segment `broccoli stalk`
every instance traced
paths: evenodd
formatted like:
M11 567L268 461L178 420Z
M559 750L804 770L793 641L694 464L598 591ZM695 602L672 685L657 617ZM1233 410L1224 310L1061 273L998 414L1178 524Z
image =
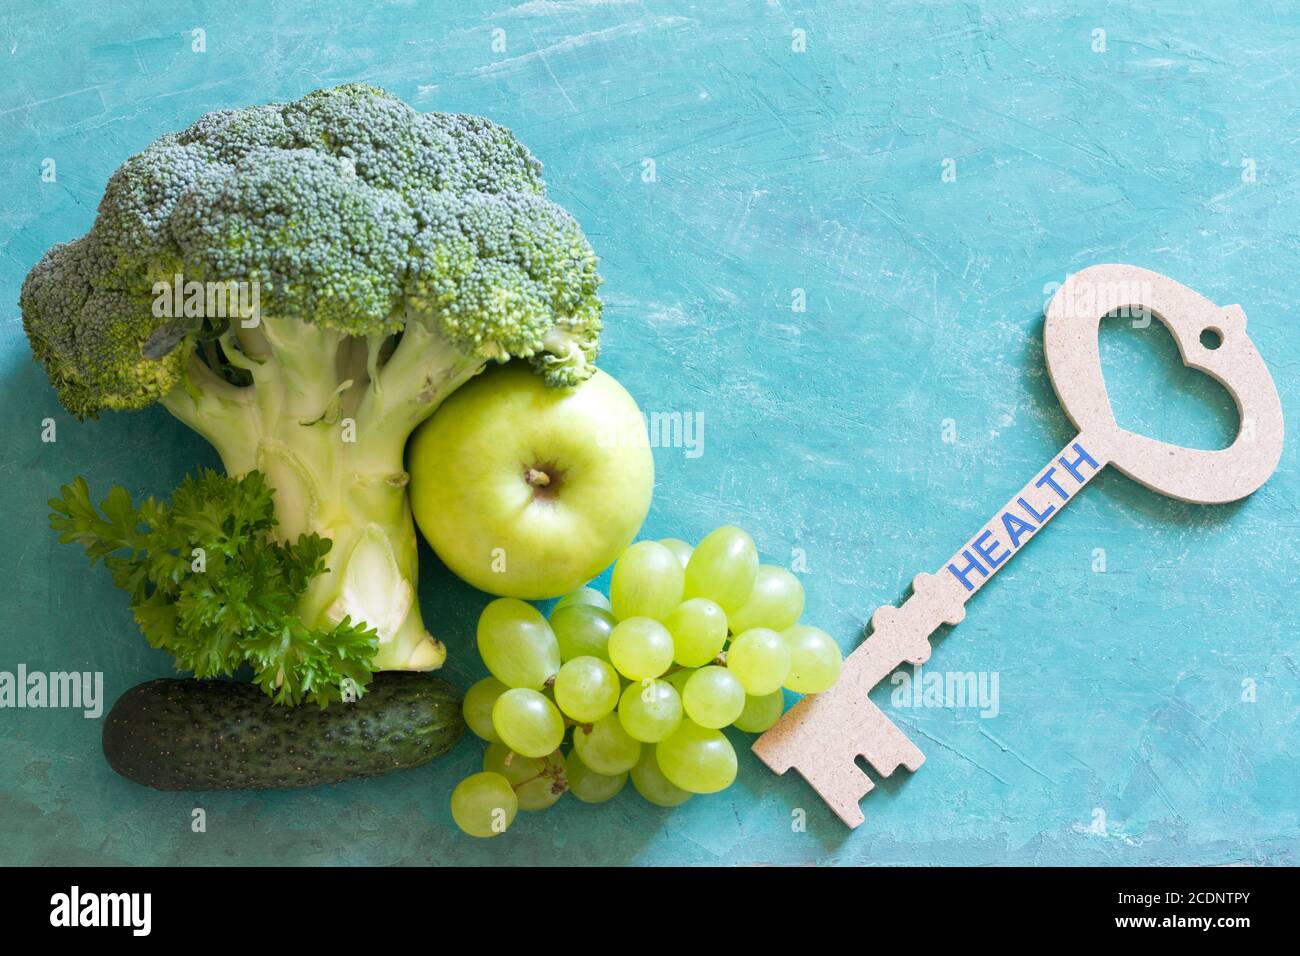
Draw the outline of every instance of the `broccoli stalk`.
M332 540L328 571L313 578L296 606L302 623L323 630L346 618L378 631L374 669L433 669L442 665L446 649L426 632L416 597L416 541L402 456L409 434L454 390L494 360L527 359L550 386L575 385L593 374L601 325L595 255L572 217L546 198L540 165L508 131L476 116L416 112L382 89L350 85L314 92L296 102L211 113L180 134L165 135L114 173L89 234L48 251L24 283L21 302L25 329L64 406L79 418L159 403L214 446L231 476L261 471L275 494L276 537L287 542L311 532ZM176 275L220 288L256 290L256 310L158 308L159 294Z
M462 353L421 325L410 325L384 365L367 369L368 354L383 342L346 336L294 320L262 319L257 350L229 349L253 379L250 386L234 386L192 357L185 386L174 389L160 400L171 413L209 440L232 476L260 470L275 491L276 535L289 542L311 532L331 540L339 560L313 581L299 603L298 615L309 627L325 629L346 617L375 628L380 637L375 669L429 669L441 666L446 650L426 633L416 599L417 568L415 531L407 498L403 453L408 436L453 390L484 367L485 359Z

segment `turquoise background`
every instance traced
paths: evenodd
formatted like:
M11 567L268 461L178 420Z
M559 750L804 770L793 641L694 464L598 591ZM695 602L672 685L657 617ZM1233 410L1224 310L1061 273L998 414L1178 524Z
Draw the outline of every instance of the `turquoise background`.
M0 14L0 420L5 452L0 494L0 669L103 670L108 698L171 667L135 633L123 595L46 529L46 499L75 474L160 494L214 454L160 409L79 424L63 413L30 356L15 307L21 280L46 247L86 231L108 175L131 153L210 110L275 100L349 80L382 84L419 108L483 113L511 127L545 163L553 196L577 216L603 259L608 326L602 363L650 410L704 414L704 455L657 449L658 488L646 535L696 538L726 520L748 527L769 562L806 553L807 616L851 649L875 606L901 597L915 572L934 569L1072 435L1042 367L1041 312L1053 284L1088 264L1122 260L1165 272L1221 303L1241 303L1293 423L1298 420L1297 242L1300 15L1287 4L1190 2L1037 3L507 1L442 3L58 2L6 4ZM938 645L930 670L998 673L1001 711L896 707L885 684L873 696L928 756L922 771L886 782L865 800L866 824L850 834L794 775L777 779L746 752L735 788L666 812L630 792L598 808L571 799L485 843L451 827L448 792L482 757L473 739L431 766L384 779L285 794L157 794L114 776L99 753L100 724L71 711L0 710L0 863L938 863L1298 863L1300 669L1295 639L1299 485L1294 434L1273 480L1245 503L1208 509L1170 501L1107 472L972 603L967 621ZM1237 417L1224 390L1180 366L1167 333L1113 321L1103 333L1107 375L1121 423L1165 439L1218 448L1234 435ZM451 646L447 677L464 687L481 674L471 626L486 597L455 580L426 551L421 596L427 621ZM207 833L190 832L192 808L207 810ZM807 809L807 832L791 832L792 808ZM57 420L57 443L39 441L45 417ZM192 28L206 30L206 53L191 51ZM44 158L57 161L57 182L40 180ZM793 289L806 290L807 312L791 312ZM793 29L806 30L806 52L792 51Z

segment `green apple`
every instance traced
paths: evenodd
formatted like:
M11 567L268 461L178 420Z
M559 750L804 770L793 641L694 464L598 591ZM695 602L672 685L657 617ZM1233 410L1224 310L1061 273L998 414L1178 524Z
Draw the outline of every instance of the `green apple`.
M415 434L409 447L410 496L416 523L436 553L455 574L479 589L497 595L536 600L564 594L587 583L616 559L634 538L648 512L653 486L653 461L643 416L631 395L613 378L600 370L578 388L549 388L526 364L516 363L492 367L457 390Z

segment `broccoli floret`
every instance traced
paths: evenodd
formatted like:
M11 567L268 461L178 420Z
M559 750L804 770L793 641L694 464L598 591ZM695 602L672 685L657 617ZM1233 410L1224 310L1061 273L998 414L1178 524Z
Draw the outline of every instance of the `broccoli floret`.
M350 617L378 628L380 667L438 667L444 652L424 631L413 596L416 546L404 490L402 451L409 433L455 389L492 360L526 359L551 386L574 386L593 374L601 327L597 258L573 217L546 197L541 165L508 130L478 116L418 112L381 88L352 84L314 92L294 102L211 112L182 132L165 135L123 165L110 179L90 233L49 250L24 282L20 303L25 330L63 405L78 418L160 402L214 444L232 476L262 469L276 490L277 530L288 541L311 531L334 540L333 567L314 582L300 609L314 626ZM157 306L179 276L185 281L256 291L256 316Z

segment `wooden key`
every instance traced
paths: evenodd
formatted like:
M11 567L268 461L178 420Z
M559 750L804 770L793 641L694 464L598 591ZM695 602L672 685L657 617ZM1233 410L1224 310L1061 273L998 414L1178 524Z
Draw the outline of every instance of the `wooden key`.
M1049 373L1060 402L1080 433L1057 454L934 574L921 573L912 582L912 595L898 607L884 605L871 616L871 634L847 659L837 684L825 693L806 696L753 744L754 752L777 774L794 767L848 826L857 827L864 819L858 801L875 786L855 762L860 755L882 776L890 776L900 765L915 772L926 758L868 697L869 691L901 664L921 665L931 656L930 636L941 624L956 625L965 617L965 602L985 584L1103 468L1109 464L1150 489L1192 503L1217 504L1244 498L1262 485L1276 468L1284 444L1281 404L1269 371L1245 331L1246 317L1240 306L1219 306L1166 276L1128 265L1098 265L1071 276L1049 303L1044 330L1044 347ZM1222 383L1236 401L1241 428L1231 447L1217 451L1187 449L1135 434L1117 426L1102 376L1098 340L1100 319L1119 309L1141 309L1159 318L1173 334L1185 365L1204 371Z

